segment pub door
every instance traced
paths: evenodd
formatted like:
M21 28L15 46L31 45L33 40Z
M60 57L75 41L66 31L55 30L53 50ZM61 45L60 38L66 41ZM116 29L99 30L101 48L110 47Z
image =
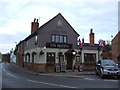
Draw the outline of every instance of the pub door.
M68 70L72 70L73 64L73 56L71 55L66 55L67 62L66 69Z

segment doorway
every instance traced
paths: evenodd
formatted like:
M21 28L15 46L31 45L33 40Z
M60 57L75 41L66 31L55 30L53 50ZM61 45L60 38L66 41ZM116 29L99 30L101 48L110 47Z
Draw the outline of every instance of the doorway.
M71 55L66 55L67 62L66 69L68 70L72 70L73 64L73 56Z

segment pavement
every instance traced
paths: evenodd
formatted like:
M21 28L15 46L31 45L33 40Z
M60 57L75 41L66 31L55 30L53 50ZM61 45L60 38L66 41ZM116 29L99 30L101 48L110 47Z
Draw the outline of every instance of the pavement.
M37 75L44 75L55 76L59 76L71 78L84 78L88 75L95 75L95 71L84 71L78 72L80 71L74 71L73 73L73 71L59 72L41 72L43 73L38 72L34 72L30 70L28 70L24 68L18 66L12 63L11 64L17 68L18 68L28 73L34 74Z

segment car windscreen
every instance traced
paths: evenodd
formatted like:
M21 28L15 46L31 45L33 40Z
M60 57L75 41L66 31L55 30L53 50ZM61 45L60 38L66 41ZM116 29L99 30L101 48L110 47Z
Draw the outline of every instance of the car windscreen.
M106 61L102 61L101 65L102 63L102 66L115 66L116 65L114 61L110 60L104 60Z

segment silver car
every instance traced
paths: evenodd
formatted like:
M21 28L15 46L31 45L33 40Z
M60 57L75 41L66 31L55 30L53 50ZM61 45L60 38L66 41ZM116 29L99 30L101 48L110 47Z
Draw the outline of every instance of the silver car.
M103 60L99 60L97 64L96 65L96 74L100 75L101 79L102 78L105 76L118 76L116 77L120 78L120 71L117 64L112 60L104 59Z

